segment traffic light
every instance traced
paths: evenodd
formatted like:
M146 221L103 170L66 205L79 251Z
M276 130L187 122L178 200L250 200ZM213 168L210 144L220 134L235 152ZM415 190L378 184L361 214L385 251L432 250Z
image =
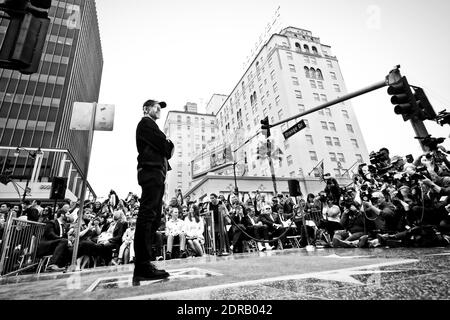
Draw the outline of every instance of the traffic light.
M437 115L427 97L423 89L419 87L413 87L414 89L414 96L420 110L421 110L420 115L421 120L435 120L437 116Z
M17 70L24 74L31 74L37 72L40 64L42 53L50 23L48 16L48 10L51 6L51 0L11 0L5 2L0 8L9 15L9 23L0 51L0 67L10 69Z
M263 134L266 138L270 137L271 133L270 132L270 128L268 116L267 116L262 120L261 121L261 129Z
M418 113L419 109L406 77L402 77L400 81L390 86L387 91L389 95L392 95L391 99L391 103L395 105L394 112L403 116L404 121L408 121L412 118Z

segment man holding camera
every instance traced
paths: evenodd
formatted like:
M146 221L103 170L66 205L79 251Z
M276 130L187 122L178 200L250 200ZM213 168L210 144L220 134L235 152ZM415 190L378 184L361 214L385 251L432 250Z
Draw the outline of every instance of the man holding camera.
M156 120L160 118L161 113L161 109L167 106L165 102L160 102L153 100L149 100L144 103L143 108L144 115L137 127L136 132L136 142L138 153L138 182L142 189L139 212L137 219L134 243L135 253L135 267L133 277L133 284L137 284L141 281L167 278L170 275L164 270L159 270L151 263L152 257L152 246L155 242L156 232L161 223L162 199L164 194L165 180L167 171L171 169L168 160L172 157L174 149L174 145L157 126Z

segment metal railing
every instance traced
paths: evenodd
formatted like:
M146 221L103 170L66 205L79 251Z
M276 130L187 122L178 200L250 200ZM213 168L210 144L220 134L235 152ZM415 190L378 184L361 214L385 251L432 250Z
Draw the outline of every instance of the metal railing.
M35 267L38 265L37 249L45 230L45 224L41 223L24 220L16 218L14 215L10 214L7 221L2 241L0 247L0 277L14 275Z

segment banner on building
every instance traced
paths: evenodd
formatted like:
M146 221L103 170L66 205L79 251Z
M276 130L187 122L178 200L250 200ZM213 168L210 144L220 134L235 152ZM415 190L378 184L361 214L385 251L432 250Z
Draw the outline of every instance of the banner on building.
M209 172L213 172L221 169L228 166L232 165L233 161L233 157L230 145L223 145L214 148L210 151L197 156L192 160L191 164L192 178L195 179L203 175L205 175Z
M95 110L95 114L94 131L113 131L114 124L115 110L115 106L111 104L102 104L79 102L74 102L70 127L71 130L86 130L84 131L92 130L92 118Z

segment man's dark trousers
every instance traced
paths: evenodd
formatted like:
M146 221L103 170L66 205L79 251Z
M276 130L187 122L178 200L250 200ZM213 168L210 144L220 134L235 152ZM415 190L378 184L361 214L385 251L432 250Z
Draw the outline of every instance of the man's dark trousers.
M163 171L160 170L138 169L138 182L142 189L142 192L139 211L137 219L134 242L135 254L135 266L149 263L152 259L152 247L155 242L156 231L157 231L161 223L162 201L165 185L165 175Z

